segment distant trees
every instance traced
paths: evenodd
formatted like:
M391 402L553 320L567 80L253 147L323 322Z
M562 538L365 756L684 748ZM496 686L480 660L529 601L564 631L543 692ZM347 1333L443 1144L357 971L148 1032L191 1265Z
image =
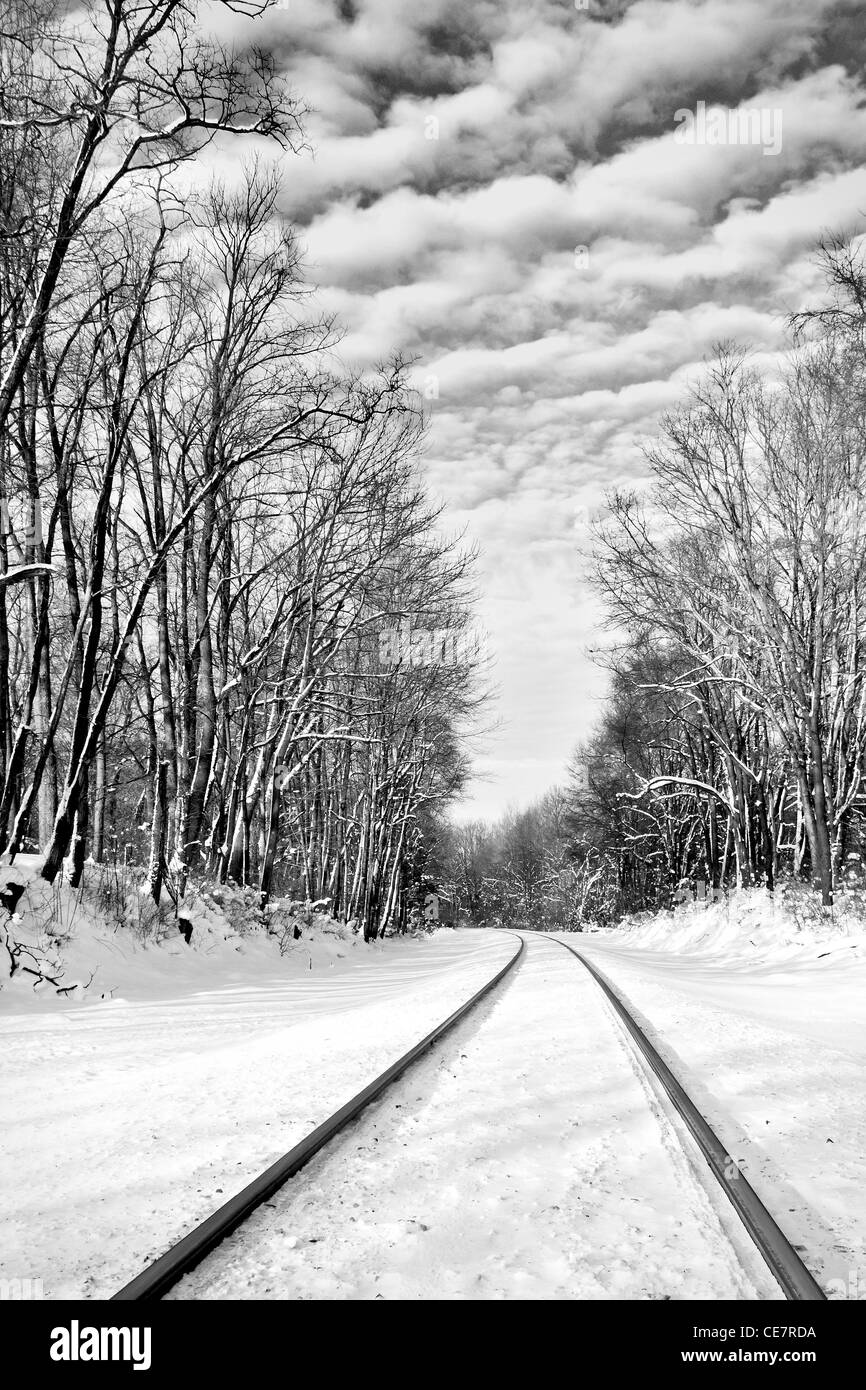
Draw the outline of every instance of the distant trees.
M492 892L495 852L489 828L480 820L453 826L447 841L446 863L449 883L473 924L481 924L496 905Z
M576 929L603 914L598 885L602 876L599 855L592 847L578 848L575 842L571 803L565 791L556 788L523 811L509 811L496 823L471 822L441 826L439 833L441 883L452 893L469 922L474 925L517 925Z
M113 0L72 13L39 0L4 0L0 112L0 835L7 858L38 845L43 877L80 882L86 860L122 853L141 865L154 900L182 898L193 874L256 886L263 904L275 890L324 901L370 936L404 924L426 811L452 797L464 774L461 739L478 701L477 664L466 644L448 660L383 658L380 633L402 622L459 632L471 625L471 556L446 537L415 470L424 425L398 362L358 379L341 369L332 352L335 335L304 287L295 238L279 217L277 173L259 158L225 185L180 188L173 176L212 139L252 132L292 149L301 141L300 111L260 52L233 53L197 36L188 7L170 0Z

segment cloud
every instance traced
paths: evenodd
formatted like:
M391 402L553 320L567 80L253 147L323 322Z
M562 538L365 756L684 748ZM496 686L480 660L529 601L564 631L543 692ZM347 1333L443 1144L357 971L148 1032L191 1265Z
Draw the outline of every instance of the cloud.
M425 477L482 548L482 619L497 651L503 733L485 755L490 780L478 785L477 805L522 800L543 790L595 719L604 680L585 650L598 642L599 615L579 552L606 489L645 477L641 448L721 338L742 339L771 363L785 346L785 316L821 292L812 249L823 232L860 225L866 212L866 116L857 5L829 0L594 0L587 12L558 0L427 0L290 0L258 26L224 14L220 25L240 43L256 28L312 109L308 124L315 155L284 160L282 211L299 224L321 303L346 323L342 355L363 368L399 349L415 360L414 378L431 411ZM681 145L675 138L675 111L698 103L781 112L781 150L768 156L759 145Z

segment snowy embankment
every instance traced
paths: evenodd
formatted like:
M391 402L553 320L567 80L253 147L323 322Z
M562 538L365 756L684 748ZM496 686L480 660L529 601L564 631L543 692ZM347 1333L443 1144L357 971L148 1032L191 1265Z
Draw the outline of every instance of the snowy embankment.
M832 913L823 913L810 894L786 890L771 896L755 888L708 907L692 903L668 913L634 919L617 932L587 933L576 939L580 947L632 1004L636 1017L713 1126L744 1173L832 1297L866 1297L866 975L866 914L859 900L848 897Z
M0 1233L0 1278L42 1280L45 1297L106 1297L299 1140L493 975L513 950L513 938L494 932L447 932L368 945L324 918L302 925L300 939L232 926L225 912L200 910L189 947L178 934L147 946L129 929L98 926L92 909L79 902L73 922L68 896L62 896L65 941L41 944L62 959L63 979L84 983L97 968L91 988L60 997L52 985L33 987L20 971L10 983L4 961L0 1006L0 1035L4 1064L0 1124L0 1175L4 1196ZM38 886L18 907L37 906L39 921L15 923L18 939L33 943L44 926Z
M283 976L340 966L363 944L352 930L310 906L278 900L263 913L258 911L256 891L212 885L190 885L178 916L168 906L157 911L131 869L87 864L82 885L76 892L58 880L50 887L38 876L38 856L19 855L13 866L0 869L0 936L0 1012L56 1010L60 1003L123 1002L184 994L192 990L271 977L276 968Z

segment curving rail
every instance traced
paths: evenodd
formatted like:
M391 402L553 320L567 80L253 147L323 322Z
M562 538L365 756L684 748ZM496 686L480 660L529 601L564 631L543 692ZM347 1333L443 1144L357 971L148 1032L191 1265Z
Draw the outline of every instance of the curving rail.
M243 1189L112 1296L112 1301L142 1301L160 1298L281 1187L423 1055L488 995L518 962L525 948L524 940L520 937L518 948L504 966L467 1001L375 1079Z
M600 987L685 1123L763 1258L789 1300L800 1301L826 1300L825 1294L777 1223L749 1183L738 1170L723 1144L688 1096L681 1084L637 1023L619 993L615 991L605 976L572 946L556 938L551 938L580 961Z
M138 1301L159 1299L207 1256L255 1210L292 1177L486 997L518 963L526 947L522 935L517 949L503 967L459 1008L368 1085L249 1184L151 1264L113 1296L114 1301ZM748 1181L743 1177L715 1132L691 1100L679 1081L635 1020L625 1000L598 969L569 943L550 936L546 937L573 955L595 980L686 1125L757 1248L789 1300L826 1300L826 1295Z

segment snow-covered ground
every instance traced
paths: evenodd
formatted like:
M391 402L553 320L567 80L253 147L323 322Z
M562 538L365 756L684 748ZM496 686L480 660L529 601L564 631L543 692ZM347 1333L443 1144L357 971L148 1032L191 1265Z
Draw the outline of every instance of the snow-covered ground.
M260 1172L488 980L513 952L514 938L502 932L461 930L368 946L326 918L304 922L301 940L249 923L241 903L203 898L196 908L193 946L168 932L148 944L129 924L109 926L87 902L51 901L23 866L28 891L12 924L16 937L56 957L71 995L23 976L0 980L0 1034L4 1063L0 1108L0 1279L41 1279L46 1297L106 1297ZM179 1297L422 1298L777 1298L781 1294L588 973L553 941L530 934L524 963L480 1009L283 1190L177 1290ZM866 1297L864 1060L866 1056L866 941L862 906L852 900L830 919L807 896L768 898L756 890L708 908L694 905L570 939L612 980L830 1296Z
M299 940L282 959L271 941L231 939L199 953L171 942L178 957L144 949L134 961L118 937L113 978L124 985L112 998L96 1003L59 1001L53 991L33 998L32 990L0 992L0 1044L4 1061L0 1113L0 1278L42 1279L45 1298L108 1296L311 1130L468 997L504 963L516 944L506 933L442 931L432 936L370 945Z
M547 938L529 936L525 962L446 1042L403 1079L176 1288L174 1298L417 1299L782 1298L781 1292L742 1231L723 1193L642 1064L599 990L582 966Z
M866 941L859 913L839 909L833 916L818 913L809 899L788 900L752 890L709 908L691 905L614 933L585 934L571 939L623 994L641 1024L831 1297L866 1297Z

